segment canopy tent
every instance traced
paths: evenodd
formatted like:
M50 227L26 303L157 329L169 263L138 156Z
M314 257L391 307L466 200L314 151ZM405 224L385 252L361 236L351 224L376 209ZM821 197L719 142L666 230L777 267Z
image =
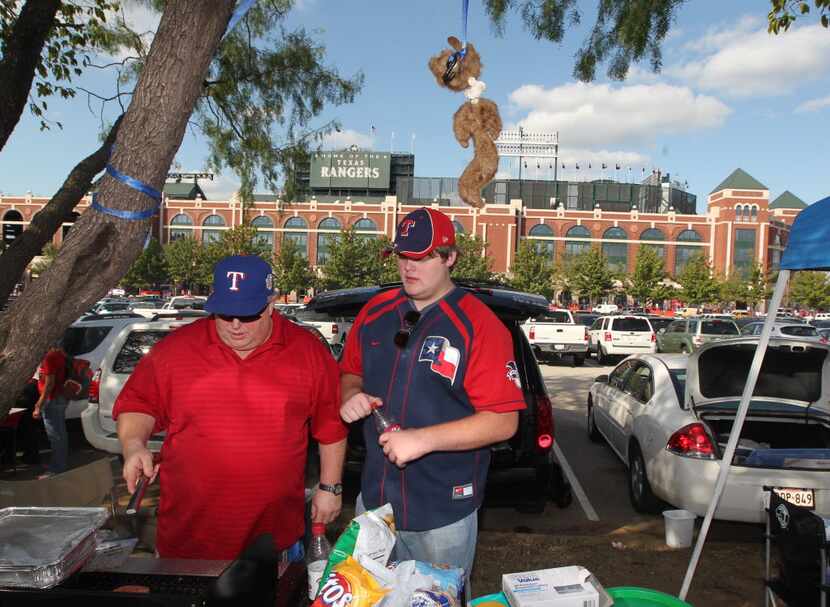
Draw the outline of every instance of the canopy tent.
M690 586L715 512L723 492L757 380L768 345L773 325L792 271L803 270L830 270L830 196L811 205L799 213L791 229L787 245L783 255L779 273L761 336L755 352L736 416L725 451L721 460L717 482L685 575L679 598L684 601Z

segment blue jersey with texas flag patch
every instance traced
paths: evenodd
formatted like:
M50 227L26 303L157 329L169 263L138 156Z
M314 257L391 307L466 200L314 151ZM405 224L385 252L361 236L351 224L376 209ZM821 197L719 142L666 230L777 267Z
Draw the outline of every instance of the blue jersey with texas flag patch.
M525 408L510 333L489 308L464 289L456 288L439 301L423 309L417 323L410 328L403 317L414 308L402 289L387 291L375 297L364 306L350 331L341 361L341 371L363 377L363 392L383 399L384 410L396 418L404 428L418 428L458 420L480 411L504 413ZM378 434L369 418L362 423L367 452L361 483L362 499L369 510L390 501L395 512L396 525L399 529L416 531L434 529L457 521L471 513L481 505L490 457L489 447L466 451L433 452L400 469L386 459L378 443ZM395 334L403 330L410 332L404 348L394 344Z

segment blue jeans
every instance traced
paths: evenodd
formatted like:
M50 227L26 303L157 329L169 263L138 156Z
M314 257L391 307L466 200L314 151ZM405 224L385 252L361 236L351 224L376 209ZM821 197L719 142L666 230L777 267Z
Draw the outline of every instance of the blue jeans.
M474 560L477 540L477 511L449 525L425 531L397 531L397 541L391 558L398 561L415 560L437 564L446 564L464 569L465 575L465 593L469 602L471 594L470 578ZM355 510L356 516L366 511L362 500L362 496L358 494Z
M49 471L56 474L63 472L67 469L68 449L68 436L65 419L65 415L68 404L67 400L62 396L58 396L50 400L45 401L42 411L42 417L51 448L52 454L51 461L48 467Z

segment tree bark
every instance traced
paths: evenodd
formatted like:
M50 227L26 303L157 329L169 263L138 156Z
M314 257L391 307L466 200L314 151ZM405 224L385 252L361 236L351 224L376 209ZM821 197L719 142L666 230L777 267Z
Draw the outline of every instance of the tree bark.
M49 269L16 300L0 323L0 420L5 415L22 387L32 375L49 344L59 339L67 327L123 277L141 250L150 225L150 220L133 221L121 219L91 209L79 218ZM111 164L119 171L161 190L172 160L181 143L188 119L200 94L209 65L232 13L234 0L173 0L167 4L131 103L119 131ZM157 202L106 174L101 183L97 198L103 207L139 212L154 207Z
M29 0L24 5L17 20L11 30L3 57L0 61L0 150L2 150L15 127L26 105L40 56L53 24L61 2L57 0Z
M0 309L3 306L28 265L50 240L84 195L89 191L94 177L104 169L123 117L119 117L111 129L104 144L95 152L78 163L72 170L57 193L49 201L33 218L30 224L0 256Z

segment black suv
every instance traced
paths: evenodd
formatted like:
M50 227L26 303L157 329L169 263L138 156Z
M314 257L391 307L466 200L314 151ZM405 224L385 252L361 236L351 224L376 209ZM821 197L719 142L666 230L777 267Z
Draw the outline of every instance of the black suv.
M493 445L486 504L492 506L512 505L523 511L541 511L548 500L552 500L560 507L565 508L572 502L572 492L552 451L554 431L552 408L542 377L531 347L519 325L528 318L547 312L548 302L543 297L497 287L461 283L456 285L471 292L490 308L508 328L513 339L515 356L527 408L521 411L518 430L510 440ZM335 317L354 317L369 299L386 290L400 288L400 283L378 286L330 291L319 294L306 307ZM350 429L347 470L359 470L365 455L365 450L360 423L354 423ZM528 490L518 490L518 480L524 480Z

